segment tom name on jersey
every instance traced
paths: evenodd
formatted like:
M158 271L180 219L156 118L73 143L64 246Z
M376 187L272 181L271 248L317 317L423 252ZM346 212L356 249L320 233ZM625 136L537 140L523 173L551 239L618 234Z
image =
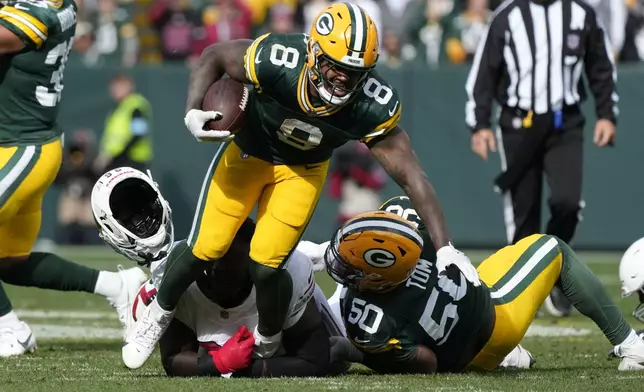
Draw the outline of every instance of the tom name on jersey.
M406 287L416 287L423 290L428 290L426 285L429 280L431 276L433 267L433 263L423 259L419 259L417 266L414 269L410 277L405 284Z

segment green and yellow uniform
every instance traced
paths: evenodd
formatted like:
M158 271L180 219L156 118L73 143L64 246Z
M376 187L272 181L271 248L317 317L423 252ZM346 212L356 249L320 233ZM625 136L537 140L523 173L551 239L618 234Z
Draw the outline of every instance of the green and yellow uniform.
M0 257L28 255L40 229L42 197L58 172L62 157L62 148L60 138L62 132L57 123L58 107L63 87L63 73L75 32L76 22L76 4L71 0L47 1L31 1L13 2L0 8L0 25L13 33L24 42L25 48L16 54L0 56L0 163L2 167L0 171Z
M438 276L434 263L421 258L411 277L406 283L387 293L361 293L346 289L341 304L342 314L348 336L356 346L369 355L386 357L390 360L405 360L414 356L419 345L426 346L437 355L437 372L457 372L467 368L490 370L496 368L510 351L519 344L541 305L559 278L562 270L564 252L568 247L555 237L546 235L533 235L500 250L485 260L477 269L483 284L477 288L468 282L455 266L448 267L444 275ZM425 232L424 243L432 243Z
M368 77L363 88L357 91L350 102L340 107L327 106L313 100L306 69L308 36L304 34L277 35L267 34L255 40L247 50L244 62L247 77L254 85L250 94L245 116L245 126L213 161L203 188L200 205L189 240L194 255L204 260L218 259L225 253L237 230L256 204L259 203L257 227L251 246L251 258L270 267L278 267L298 241L315 208L325 180L330 157L334 149L351 140L360 140L366 143L374 143L391 131L398 123L401 113L401 104L397 92L373 71Z
M252 91L246 118L246 126L235 138L235 143L246 153L272 163L294 165L324 162L330 158L334 149L351 140L370 141L370 134L381 132L385 134L399 122L401 111L400 100L396 90L389 86L376 72L372 72L363 89L347 106L331 107L312 100L308 93L308 81L307 70L304 66L306 60L307 36L303 34L281 35L268 34L257 39L248 49L245 60L247 76L257 87ZM307 115L311 112L320 117Z
M387 355L401 361L415 355L418 345L423 345L431 349L437 356L439 372L460 370L466 366L487 341L494 326L494 309L488 288L484 286L476 287L466 280L456 267L449 267L444 275L438 276L435 264L435 252L430 245L429 250L425 250L411 276L406 282L390 292L384 293L357 292L352 290L347 290L341 302L342 313L348 336L356 346L366 353ZM423 231L423 243L431 244L431 238ZM471 347L479 347L474 352Z

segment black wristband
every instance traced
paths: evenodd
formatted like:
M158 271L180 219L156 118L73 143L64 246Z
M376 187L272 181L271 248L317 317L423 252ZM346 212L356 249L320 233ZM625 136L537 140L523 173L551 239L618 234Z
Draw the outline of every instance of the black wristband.
M209 354L206 354L200 357L199 357L197 362L198 372L200 376L208 376L217 377L222 375L218 370L212 358Z

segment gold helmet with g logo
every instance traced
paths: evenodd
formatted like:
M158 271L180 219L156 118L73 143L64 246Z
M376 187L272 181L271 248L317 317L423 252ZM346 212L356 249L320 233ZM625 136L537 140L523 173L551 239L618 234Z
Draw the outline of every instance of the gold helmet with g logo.
M374 68L377 62L379 51L379 47L377 30L374 22L362 8L349 2L334 3L321 12L315 19L309 35L307 66L309 79L318 92L321 99L328 104L338 106L348 102L355 92L362 88L370 71ZM338 71L347 76L347 81L342 83L333 82L327 77L329 70Z
M346 222L338 231L332 240L325 255L325 262L328 273L337 282L349 288L365 291L386 291L394 288L407 280L419 260L423 247L422 237L411 222L395 214L384 211L374 211L361 214Z

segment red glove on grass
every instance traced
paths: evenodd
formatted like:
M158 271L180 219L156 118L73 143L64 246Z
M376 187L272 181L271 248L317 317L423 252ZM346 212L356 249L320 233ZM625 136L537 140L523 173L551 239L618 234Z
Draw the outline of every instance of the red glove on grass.
M255 341L253 335L244 324L242 325L232 337L220 348L208 351L218 371L222 374L230 373L248 367L251 361L254 349L254 345Z

